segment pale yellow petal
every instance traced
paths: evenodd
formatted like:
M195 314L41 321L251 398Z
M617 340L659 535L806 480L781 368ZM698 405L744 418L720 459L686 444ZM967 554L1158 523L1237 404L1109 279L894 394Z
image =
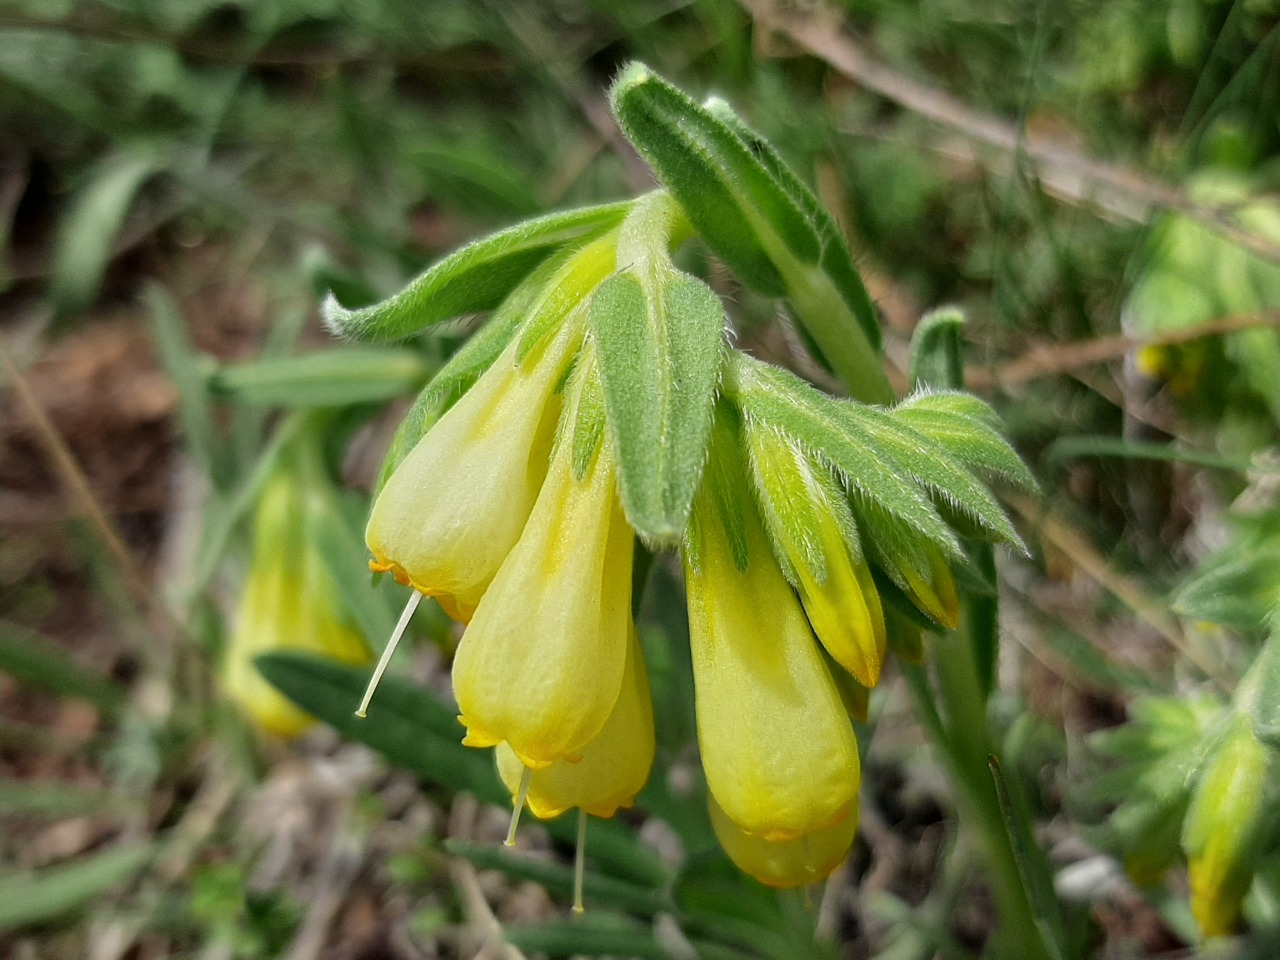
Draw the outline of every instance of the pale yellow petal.
M831 874L846 858L852 845L858 822L858 808L855 801L829 825L792 839L772 841L746 833L725 814L712 795L708 799L713 829L722 847L737 867L766 885L783 888L804 886L819 882Z
M529 767L542 768L561 758L574 757L600 733L619 696L625 664L631 583L633 537L615 491L615 466L606 445L582 480L572 477L570 443L562 443L525 528L482 599L461 642L453 669L453 685L470 746L490 746L506 740L517 757Z
M561 405L556 391L572 354L581 342L581 324L571 319L534 360L517 361L518 342L513 342L465 395L426 434L393 473L374 503L365 536L377 569L391 570L397 578L429 595L443 597L449 609L466 620L521 534L545 474Z
M576 806L597 817L610 817L621 807L629 807L647 782L655 751L654 718L647 673L639 641L631 625L622 686L615 706L599 735L584 747L578 761L558 760L543 769L533 771L528 787L527 800L531 812L540 819L552 818ZM496 747L496 759L500 775L514 797L517 793L525 767L506 743Z
M859 781L858 752L850 721L795 595L774 560L757 518L748 510L744 529L750 563L745 574L736 567L728 539L710 498L702 494L695 509L696 569L686 556L685 564L695 685L698 738L709 788L728 816L748 832L770 839L794 838L835 822L856 798Z

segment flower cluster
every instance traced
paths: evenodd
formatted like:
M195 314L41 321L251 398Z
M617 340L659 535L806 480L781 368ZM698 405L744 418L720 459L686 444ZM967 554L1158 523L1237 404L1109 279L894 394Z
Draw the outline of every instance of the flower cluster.
M944 549L954 552L954 539L936 541L918 530L937 515L920 480L904 476L876 484L875 473L894 469L895 445L905 442L974 483L937 438L977 422L972 398L949 394L921 395L891 411L828 398L798 379L720 345L720 389L707 405L706 444L679 547L686 579L698 736L715 834L736 864L768 885L797 887L823 878L844 859L856 832L860 758L851 717L865 718L867 689L877 685L889 643L882 594L910 612L903 631L919 642L919 621L954 627L959 603ZM428 387L429 429L397 455L372 509L366 535L374 571L386 571L466 624L453 666L453 685L467 746L496 748L497 766L519 809L550 818L572 808L605 818L631 803L647 781L656 748L646 666L631 613L635 531L624 506L617 428L608 415L594 302L624 269L622 231L614 230L566 252L511 293L491 322L505 326L505 344L457 399ZM806 441L795 412L827 419L831 451ZM879 462L866 477L845 474L850 460Z
M834 220L767 144L717 100L699 105L637 63L622 72L609 96L620 127L661 180L662 188L632 201L548 215L478 241L442 260L396 296L352 311L329 300L325 318L335 332L361 340L394 340L464 313L494 313L422 393L392 442L366 532L373 567L415 590L360 711L420 596L431 596L466 626L453 664L453 685L467 746L492 749L516 807L546 818L570 809L606 817L635 800L655 760L653 706L633 612L634 551L678 550L685 572L698 739L715 834L738 866L771 886L798 886L823 878L844 859L856 830L860 773L853 719L863 718L888 650L918 659L925 629L955 627L960 607L950 565L965 560L961 537L1020 543L987 481L1035 487L986 405L962 392L919 392L897 405L881 364L876 314ZM833 398L795 376L727 347L725 305L708 284L676 267L671 252L694 234L751 289L783 298L852 396Z

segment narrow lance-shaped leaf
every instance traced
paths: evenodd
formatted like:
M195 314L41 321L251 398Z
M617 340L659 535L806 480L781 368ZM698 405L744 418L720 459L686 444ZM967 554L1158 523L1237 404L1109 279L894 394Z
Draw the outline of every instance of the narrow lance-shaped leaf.
M370 306L351 310L342 307L331 294L322 306L325 325L335 334L352 339L384 342L405 338L429 326L466 314L494 309L544 258L563 246L584 241L618 224L631 205L625 202L578 209L537 218L485 237L444 258L394 296Z
M909 369L909 380L913 389L928 388L961 390L964 386L964 374L960 351L960 330L964 322L964 313L956 307L942 307L928 313L920 319L912 336Z
M893 396L879 359L880 338L874 310L837 228L815 198L764 141L738 120L723 104L715 103L714 111L702 106L637 62L625 68L610 93L613 110L625 135L671 192L703 240L748 285L765 294L787 297L829 364L855 396L870 402L889 402Z
M421 355L408 349L383 347L344 348L297 356L266 359L223 367L215 372L210 381L211 391L247 405L295 408L334 407L352 404L383 402L413 389L426 379L429 368Z
M591 301L591 328L596 342L605 409L612 440L618 456L620 493L629 522L646 541L655 546L676 546L683 535L706 458L715 393L724 352L724 316L721 301L707 285L671 266L662 243L632 245L626 226L618 260L630 260L629 268L604 280ZM667 233L660 222L657 232L664 239Z

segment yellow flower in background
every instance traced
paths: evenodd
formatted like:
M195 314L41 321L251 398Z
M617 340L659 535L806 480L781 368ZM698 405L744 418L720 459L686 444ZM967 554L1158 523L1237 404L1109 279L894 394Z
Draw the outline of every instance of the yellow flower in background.
M684 556L699 743L708 786L725 815L743 831L768 841L793 839L839 822L856 800L860 778L857 746L849 717L799 603L775 561L754 509L746 502L737 519L747 569L739 569L710 472L697 499ZM732 455L728 445L722 443L714 456Z
M831 874L845 859L853 842L858 823L858 809L855 803L831 824L796 838L772 841L746 833L725 814L713 796L708 795L708 805L713 829L719 843L737 867L768 886L785 888L805 886L819 882Z
M364 638L336 604L337 593L324 560L306 533L306 510L323 506L312 499L319 496L289 470L279 470L267 483L256 508L253 525L252 562L236 616L223 671L223 686L228 696L240 705L259 727L279 736L292 737L301 733L315 721L286 698L261 676L253 662L259 654L290 650L304 651L347 663L364 664L373 658Z
M556 390L582 337L581 323L569 321L533 356L520 363L517 354L519 341L514 341L461 399L426 433L389 479L374 503L366 532L373 571L391 571L396 579L437 600L453 618L468 622L495 574L520 537L546 472L561 405Z
M523 764L538 770L562 759L574 759L602 731L622 689L630 617L633 535L616 492L616 463L607 443L600 442L581 476L575 476L573 430L563 429L550 468L521 536L502 564L462 638L453 667L453 686L469 746L494 746L505 741ZM578 404L573 402L565 422L572 425ZM570 388L580 395L582 377Z
M598 817L612 817L619 807L630 807L648 779L655 752L654 717L647 672L635 627L631 623L621 690L613 710L600 733L581 750L581 758L576 761L558 760L545 768L534 771L525 785L527 802L531 813L542 819L553 818L574 807ZM505 742L495 749L499 773L514 798L518 797L526 767Z
M1243 901L1251 886L1259 831L1267 815L1265 796L1271 769L1269 751L1254 735L1247 716L1238 716L1223 740L1207 761L1207 765L1199 777L1183 827L1182 846L1188 858L1191 911L1205 937L1225 936L1236 932L1240 926Z

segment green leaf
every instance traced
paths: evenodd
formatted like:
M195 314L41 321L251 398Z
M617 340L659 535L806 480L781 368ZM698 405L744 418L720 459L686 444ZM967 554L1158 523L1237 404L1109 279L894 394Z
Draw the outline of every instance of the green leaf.
M85 905L90 900L126 882L139 871L154 854L153 843L128 843L32 873L23 872L0 875L0 933L54 920Z
M962 390L964 386L964 374L960 346L960 331L964 323L964 315L960 309L953 307L943 307L931 311L921 318L912 335L909 369L909 381L913 390L925 388Z
M885 412L868 406L845 403L838 406L844 423L851 433L860 435L863 441L876 450L886 464L913 477L955 509L962 512L999 538L1026 552L1026 548L998 502L964 465L951 457L944 447Z
M1060 438L1054 441L1045 452L1045 462L1052 464L1085 456L1113 457L1174 462L1216 469L1231 470L1244 474L1254 471L1261 473L1278 473L1280 469L1262 462L1255 463L1250 458L1226 456L1203 451L1183 450L1169 444L1128 440L1114 437L1086 435Z
M59 649L37 633L10 622L0 622L0 672L8 673L21 683L50 691L59 695L87 701L108 717L117 715L127 699L124 690L107 679L82 667Z
M152 317L152 329L161 362L177 389L179 402L179 417L187 445L194 459L208 470L217 487L221 488L229 478L231 464L224 454L224 447L215 431L209 389L209 378L215 367L213 359L196 352L191 343L185 319L171 294L159 284L150 284L144 294Z
M1280 750L1280 624L1276 624L1249 671L1254 677L1256 688L1249 704L1250 716L1254 734L1258 740L1275 750Z
M591 323L597 347L605 408L614 448L618 457L620 494L629 522L651 546L675 546L683 536L706 457L715 395L723 354L725 316L720 300L706 284L663 263L646 263L604 280L591 301Z
M293 408L335 407L361 403L381 403L414 389L423 383L428 374L428 365L419 353L407 349L368 347L344 347L298 356L267 359L223 367L215 372L210 381L211 390L241 404Z
M454 710L430 693L399 677L384 676L367 720L354 715L370 675L370 670L298 653L271 653L256 658L255 663L264 677L300 708L334 727L343 737L366 744L400 766L430 782L476 793L482 799L497 803L509 802L509 793L499 781L490 756L461 746L462 729Z
M893 396L880 364L880 335L875 313L839 230L821 205L766 142L748 128L719 101L705 108L637 62L623 70L611 91L611 104L622 130L672 194L699 235L745 284L769 296L786 296L823 355L854 396L873 402L888 402Z
M90 181L78 192L66 217L59 225L49 294L57 317L64 318L81 312L89 307L98 293L115 241L138 192L150 177L165 166L163 159L155 153L139 153L135 150L116 154L106 159Z
M800 441L811 452L819 455L838 471L843 482L863 499L892 515L954 556L960 551L958 542L928 499L908 474L892 468L878 447L867 442L865 432L849 430L849 419L838 400L826 396L793 374L735 353L725 380L725 388L747 417L760 419Z
M558 248L583 242L619 224L632 204L625 202L583 208L552 214L522 223L477 241L444 258L394 296L371 306L352 310L344 309L331 294L321 307L326 326L337 335L353 339L384 342L405 338L427 327L466 314L490 310L498 306L535 267Z
M958 393L923 393L907 398L890 411L890 415L943 448L956 461L972 472L1020 491L1035 493L1039 489L1036 480L1020 457L999 431L995 414L985 403L970 395Z

